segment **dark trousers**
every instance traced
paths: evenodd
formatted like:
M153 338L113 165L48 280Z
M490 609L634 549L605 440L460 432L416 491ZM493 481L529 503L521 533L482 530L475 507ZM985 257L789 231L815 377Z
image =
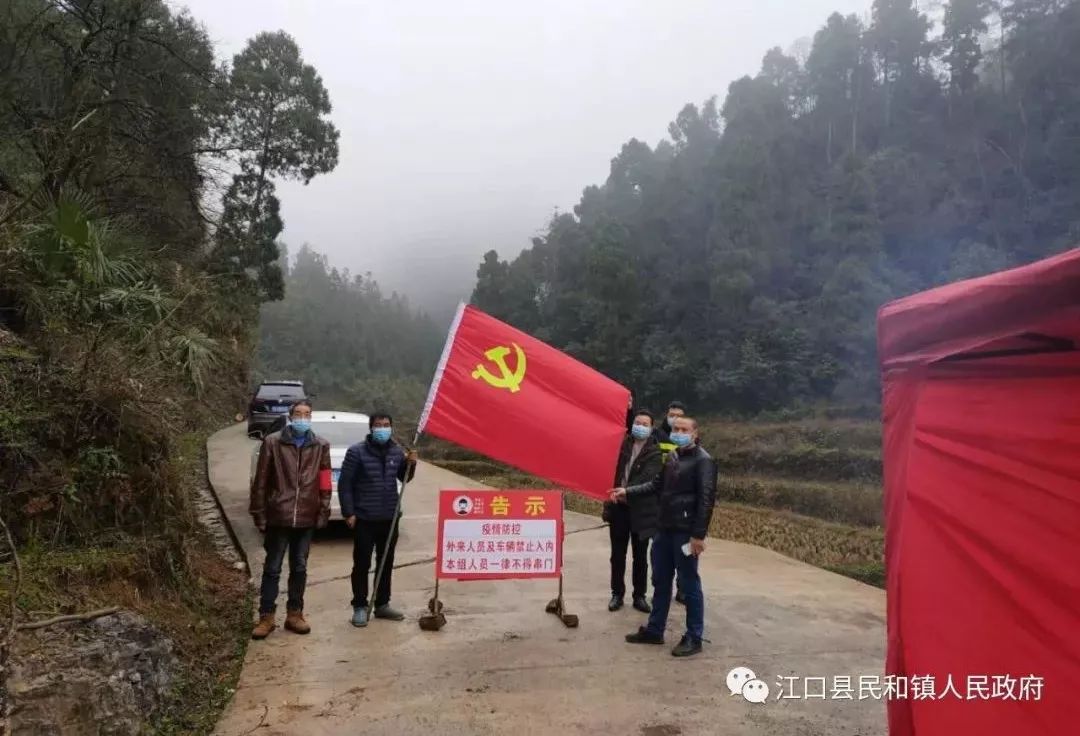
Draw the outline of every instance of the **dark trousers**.
M646 628L652 634L663 635L671 603L673 583L677 572L686 601L686 634L699 643L703 638L704 615L704 596L698 569L698 558L682 554L681 547L690 541L689 533L661 532L653 539L652 556L654 593L651 612Z
M368 578L373 549L376 554L376 573L382 560L392 522L388 520L364 520L358 519L354 531L353 564L351 579L353 596L352 603L353 608L363 608L368 606L369 585ZM389 604L391 596L391 582L398 532L395 528L394 536L390 543L387 553L382 576L375 594L375 607Z
M616 504L611 510L609 533L611 548L611 589L614 596L624 598L626 591L625 580L627 549L629 545L632 549L633 563L632 570L633 598L646 597L648 576L648 539L642 539L632 533L629 509L625 504Z
M306 585L306 573L307 561L314 532L313 528L268 527L264 536L264 547L266 554L261 583L259 615L275 613L279 588L279 583L286 551L289 555L289 565L287 611L302 611L304 604L303 598Z

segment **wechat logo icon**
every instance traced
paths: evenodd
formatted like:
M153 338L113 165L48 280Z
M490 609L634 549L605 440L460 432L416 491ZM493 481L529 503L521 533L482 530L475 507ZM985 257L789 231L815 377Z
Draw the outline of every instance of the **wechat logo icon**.
M758 679L753 671L745 667L736 667L729 672L726 679L726 683L731 695L741 695L749 702L757 704L765 703L769 695L769 686L763 681Z

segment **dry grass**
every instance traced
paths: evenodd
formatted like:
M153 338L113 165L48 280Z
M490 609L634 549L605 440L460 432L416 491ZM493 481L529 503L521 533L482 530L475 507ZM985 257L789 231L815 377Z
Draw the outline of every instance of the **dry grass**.
M599 517L602 511L602 502L590 498L569 492L566 496L566 501L565 505L567 510Z
M840 419L806 419L789 422L735 422L717 418L707 417L701 420L703 438L708 443L727 443L735 445L747 445L770 446L781 449L798 445L806 445L825 448L835 448L840 447L878 452L881 446L881 424L876 420Z
M211 539L201 530L187 535L179 548L170 540L113 535L86 546L51 547L34 539L20 551L25 576L16 602L25 619L36 619L116 605L144 616L171 639L182 668L174 690L161 713L156 713L147 733L163 735L211 733L236 684L248 639L251 602L245 573L238 571L216 554ZM200 453L178 452L173 470L192 484L205 482L205 460ZM0 564L0 604L6 608L11 590L12 566Z
M780 477L721 474L718 481L718 499L752 506L794 512L826 521L872 527L882 525L883 503L881 486L877 483L833 481L804 481Z
M771 423L739 423L704 419L701 423L702 444L716 459L722 474L779 476L798 480L879 482L881 477L880 446L880 425L876 422L848 420L806 420L787 424Z
M884 585L883 551L884 533L880 528L862 528L844 524L831 523L796 514L729 503L720 503L716 507L710 528L710 536L761 546L810 564L844 574L880 587Z
M153 560L162 550L128 545L52 551L28 550L23 557L24 579L18 605L28 618L39 619L62 613L72 613L114 605L144 616L170 638L183 669L163 712L156 714L152 734L210 734L221 711L228 702L239 673L247 641L250 604L246 576L219 558L208 538L193 539L184 551L184 560L175 560L174 573L155 577L150 571L160 568L161 560ZM0 589L9 590L8 568L0 568Z
M550 488L552 484L544 480L489 461L481 460L432 460L437 465L451 471L494 487L507 489Z

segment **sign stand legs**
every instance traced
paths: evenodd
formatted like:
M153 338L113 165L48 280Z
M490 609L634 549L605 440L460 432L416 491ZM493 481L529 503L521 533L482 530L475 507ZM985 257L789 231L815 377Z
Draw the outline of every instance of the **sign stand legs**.
M547 613L556 614L567 628L577 628L579 624L579 617L575 614L570 614L566 612L563 591L563 576L560 571L559 580L558 597L549 602L545 609Z
M429 599L428 606L429 613L423 615L419 618L418 623L420 628L425 631L439 631L445 625L447 620L443 610L443 604L439 598L439 579L436 573L435 588L433 597Z

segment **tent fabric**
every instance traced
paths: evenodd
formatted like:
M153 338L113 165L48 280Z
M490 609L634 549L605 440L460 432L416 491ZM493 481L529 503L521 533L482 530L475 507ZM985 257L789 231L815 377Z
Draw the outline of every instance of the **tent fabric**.
M1027 335L1080 339L1080 249L1074 249L1057 256L1026 266L944 286L889 303L880 309L878 317L878 352L883 371L927 365L951 356L962 354L1004 339L1011 339L1016 347L1041 344L1039 339L1021 337Z
M932 676L937 697L916 699L911 695L888 702L890 736L1080 734L1080 349L1080 249L1028 266L932 290L885 305L879 313L878 332L883 385L884 458L887 591L887 673L908 678ZM947 690L950 680L959 697Z

